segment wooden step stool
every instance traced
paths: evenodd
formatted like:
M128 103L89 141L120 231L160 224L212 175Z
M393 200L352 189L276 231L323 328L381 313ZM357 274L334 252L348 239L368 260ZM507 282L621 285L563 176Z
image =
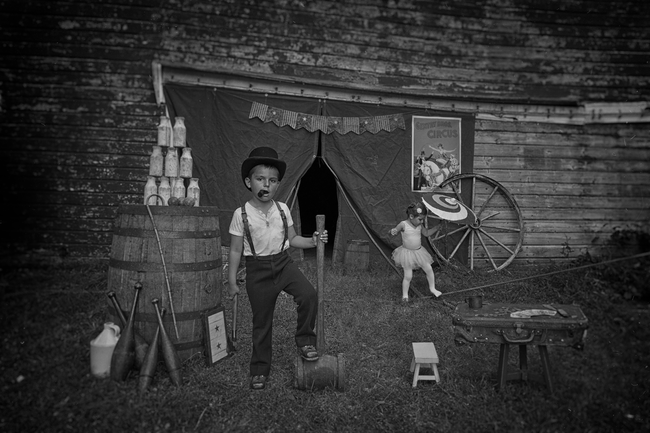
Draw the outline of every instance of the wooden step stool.
M433 380L440 384L440 379L437 365L439 361L437 353L433 342L415 342L412 343L414 356L409 370L414 373L412 387L417 388L417 382L421 380ZM420 367L431 368L433 371L434 375L420 375Z

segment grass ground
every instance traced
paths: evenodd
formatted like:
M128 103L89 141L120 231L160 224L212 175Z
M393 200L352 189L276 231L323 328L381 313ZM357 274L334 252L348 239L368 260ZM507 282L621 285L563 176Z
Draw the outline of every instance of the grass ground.
M183 365L184 386L174 388L160 364L152 388L144 395L138 395L135 375L123 384L91 377L89 369L89 341L97 335L106 319L106 268L100 265L4 269L0 283L2 290L0 432L70 431L99 432L281 432L302 431L325 432L524 432L593 432L650 431L650 320L648 272L650 262L646 259L574 271L485 289L484 302L533 302L579 304L589 320L589 334L583 351L557 346L549 349L556 390L552 396L540 384L509 383L503 391L495 391L498 345L478 344L456 345L451 320L452 307L464 301L467 292L444 296L443 300L415 299L408 305L400 304L400 277L381 263L366 272L352 272L325 266L325 328L328 355L344 354L348 388L305 391L294 388L294 347L295 311L292 299L281 295L277 304L274 332L274 363L268 390L251 392L248 387L248 363L250 356L250 309L245 292L240 297L239 352L209 368L201 358L190 359ZM560 267L520 267L514 265L497 274L451 267L436 268L438 289L448 292L554 271ZM441 383L423 382L414 390L411 386L411 343L415 341L434 341L440 360ZM315 261L308 259L299 265L311 280L316 281ZM418 271L412 285L426 293L426 278ZM529 370L541 369L536 351L529 351Z

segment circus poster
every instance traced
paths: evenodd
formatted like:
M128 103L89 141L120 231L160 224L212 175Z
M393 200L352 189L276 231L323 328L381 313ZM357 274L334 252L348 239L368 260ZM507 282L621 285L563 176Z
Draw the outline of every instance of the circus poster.
M450 188L440 189L439 185L452 176L460 173L461 161L461 118L412 116L412 184L413 192L450 191Z

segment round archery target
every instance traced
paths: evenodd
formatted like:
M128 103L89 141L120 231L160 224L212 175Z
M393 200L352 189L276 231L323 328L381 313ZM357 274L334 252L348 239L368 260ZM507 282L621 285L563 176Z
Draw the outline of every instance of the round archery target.
M434 195L422 197L422 201L430 212L442 219L455 222L459 224L472 224L476 222L476 217L472 211L453 197L440 194L432 194Z

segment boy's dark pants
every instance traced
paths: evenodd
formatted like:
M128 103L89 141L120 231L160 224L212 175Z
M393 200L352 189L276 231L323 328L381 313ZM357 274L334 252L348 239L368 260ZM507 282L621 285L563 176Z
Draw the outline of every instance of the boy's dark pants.
M298 347L309 345L316 346L316 336L314 329L318 307L317 292L309 281L302 273L287 252L271 256L246 257L246 287L253 314L253 326L252 335L253 349L250 367L250 376L263 375L268 376L270 372L272 356L272 329L275 306L278 295L282 290L292 295L297 305L297 327L295 337L295 341Z

